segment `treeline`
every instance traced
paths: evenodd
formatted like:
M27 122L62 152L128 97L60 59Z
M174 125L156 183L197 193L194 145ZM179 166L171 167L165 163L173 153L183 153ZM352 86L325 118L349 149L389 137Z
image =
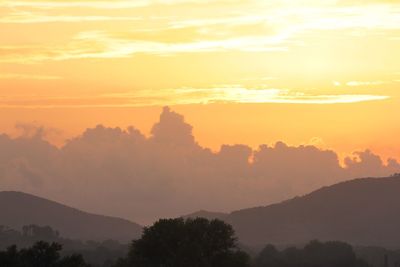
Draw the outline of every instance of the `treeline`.
M0 251L0 266L3 267L90 267L85 262L82 255L74 254L62 257L60 254L62 247L60 244L54 243L50 244L43 241L39 241L33 246L29 248L19 249L15 245L10 247L4 251Z
M209 220L201 218L187 220L181 218L177 219L161 219L152 226L145 229L141 238L132 242L130 246L123 249L122 245L114 243L114 249L120 252L109 256L107 260L103 258L111 250L105 246L101 250L91 248L91 252L98 251L92 255L80 247L81 250L62 250L62 246L55 242L48 242L40 241L27 248L18 249L17 246L12 246L0 252L0 267L82 267L93 266L132 267L265 267L367 267L371 265L358 257L351 246L342 242L325 242L313 241L301 248L293 247L279 250L272 245L268 245L255 256L250 257L248 253L239 247L233 228L229 225L219 220ZM64 242L76 242L82 246L95 246L90 244L60 238L58 233L50 228L34 226L28 226L23 228L19 238L24 237L31 241L39 237L49 240ZM4 237L12 238L12 230L1 228L0 239L4 243ZM384 266L383 258L376 266Z
M317 241L312 241L303 248L292 247L279 251L273 245L267 245L256 258L253 265L255 267L340 267L368 267L369 265L365 261L358 258L357 257L352 247L346 243L340 242L328 242L324 243Z
M85 261L96 267L111 267L117 259L124 256L128 252L129 246L125 244L121 244L116 241L108 240L102 242L74 240L62 237L60 233L48 226L26 225L19 231L4 226L0 226L0 250L7 250L9 247L14 245L18 248L28 248L34 246L39 241L43 241L50 244L54 243L62 245L62 250L57 251L62 256L77 254L82 255ZM0 267L5 266L0 264Z
M288 267L369 267L367 263L356 256L351 246L342 242L326 242L312 241L303 248L292 247L280 251L271 245L267 245L255 258L251 258L248 254L240 249L231 226L219 220L208 220L199 218L186 220L180 219L161 220L151 227L146 229L141 239L133 242L127 257L119 260L115 267L155 267L159 266L172 267Z

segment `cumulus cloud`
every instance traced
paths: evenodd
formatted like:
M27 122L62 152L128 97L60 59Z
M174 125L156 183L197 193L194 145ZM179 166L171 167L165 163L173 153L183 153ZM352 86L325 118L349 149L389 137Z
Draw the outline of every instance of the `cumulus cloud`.
M143 223L148 223L160 217L169 217L182 215L201 209L227 211L254 206L264 205L309 192L320 187L351 178L370 176L385 176L395 172L400 172L400 165L396 160L392 159L385 163L381 158L370 151L357 152L351 157L346 158L344 166L340 164L337 154L331 150L324 150L312 145L290 146L282 142L271 145L261 145L256 151L245 145L223 145L217 153L198 145L192 132L192 126L186 122L183 116L166 107L162 111L159 121L152 127L151 136L147 137L133 126L126 129L105 127L101 125L88 129L80 135L70 140L62 148L57 148L45 141L40 129L29 127L22 127L24 134L17 138L12 138L6 135L0 135L0 185L3 190L21 190L40 195L89 211L125 217Z

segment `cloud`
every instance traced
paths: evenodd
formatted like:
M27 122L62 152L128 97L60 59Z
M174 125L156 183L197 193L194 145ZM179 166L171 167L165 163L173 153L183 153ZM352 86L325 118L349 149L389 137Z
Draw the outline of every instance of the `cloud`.
M396 38L400 23L400 6L394 2L390 4L372 1L373 5L352 5L330 1L321 3L321 1L228 1L168 0L153 1L149 0L121 1L4 1L0 2L1 15L0 24L27 24L25 25L4 25L5 29L23 31L40 31L31 24L35 23L48 24L60 22L75 24L71 26L64 25L68 30L60 43L57 33L47 35L42 43L51 45L31 44L32 38L24 39L25 46L20 48L21 38L17 34L10 37L8 48L0 47L0 62L24 64L41 62L83 59L101 59L130 58L137 54L147 54L155 56L161 56L191 53L238 52L263 52L278 53L296 50L301 47L314 45L315 39L306 38L314 33L319 38L324 38L320 31L334 32L335 37L340 29L342 34L377 36L385 35L388 39ZM78 22L84 25L77 27Z
M63 1L63 0L55 2L55 1L17 1L12 1L4 0L0 1L0 5L1 4L5 6L13 8L18 7L25 7L45 9L68 8L83 8L106 9L117 9L136 8L150 5L159 4L163 4L167 5L183 3L194 3L203 2L203 1L189 0L139 0L131 1L123 0L103 1L93 0L79 1L81 0ZM204 1L205 2L211 2L209 1Z
M56 16L52 15L48 15L29 13L23 12L19 13L10 14L9 16L5 16L0 18L0 23L9 24L21 24L44 23L55 23L53 22L62 23L72 23L76 22L77 23L87 22L116 21L136 21L142 19L138 17L124 17L118 16L120 17L106 16L89 16L91 15L86 16L66 15L58 15Z
M27 123L17 123L15 126L15 127L19 132L19 136L21 136L23 138L37 139L41 139L45 138L45 130L43 126L39 126L35 124Z
M25 80L58 80L63 78L59 76L47 75L29 74L19 73L1 73L0 76L0 80L2 79L6 79Z
M345 84L348 86L354 87L361 86L366 86L381 85L386 83L388 82L380 81L350 81Z
M192 134L192 126L184 122L184 117L181 115L171 111L169 107L165 107L160 117L160 121L154 125L151 131L152 136L152 140L157 143L166 144L170 144L184 146L195 146L194 136Z
M203 53L233 51L256 52L285 52L287 47L281 44L280 40L275 38L259 36L247 36L231 37L220 39L205 39L186 42L170 42L139 40L134 40L122 37L118 38L114 37L107 33L99 31L92 31L78 33L69 43L56 45L24 45L26 46L12 45L4 46L0 47L0 62L5 63L18 63L22 64L35 63L49 61L60 61L80 59L88 59L92 58L97 59L129 58L137 54L148 54L161 56L174 55L184 53Z
M19 122L15 123L16 135L21 137L25 139L47 139L45 140L51 139L52 136L61 134L61 130L55 128L49 127L45 127L36 123L26 123Z
M400 165L397 161L393 159L389 159L386 165L384 165L381 158L373 153L369 149L364 151L357 151L353 153L353 157L345 157L345 163L346 167L353 177L356 177L360 175L368 173L369 176L379 176L383 172L387 171L391 171L399 169Z
M0 98L0 107L5 108L89 108L105 107L114 108L153 106L180 105L197 104L228 103L266 103L289 104L346 104L370 101L377 101L389 99L389 96L381 95L346 94L342 95L331 95L307 94L294 90L262 87L258 88L247 88L241 85L223 85L219 86L206 88L193 88L187 87L175 89L145 90L138 90L130 92L105 94L84 97L58 96L37 96L33 95L25 96L9 96Z
M6 135L0 135L0 185L3 190L21 190L41 195L77 207L94 212L125 217L143 223L148 223L160 217L170 217L177 216L201 209L228 211L248 207L263 205L293 197L330 184L352 178L368 176L385 176L400 171L400 164L394 158L386 162L370 151L358 152L345 160L345 165L341 166L336 151L318 148L312 145L290 146L282 142L271 145L261 145L256 151L245 145L223 145L217 153L201 146L195 140L192 127L183 116L166 107L162 111L159 121L155 123L150 136L146 137L133 126L126 129L105 127L101 125L88 129L80 135L70 140L60 149L43 140L43 134L38 130L22 127L26 133L17 138L11 138Z
M400 23L399 15L400 5L360 5L356 6L338 5L331 1L327 4L321 4L316 1L305 1L287 3L280 1L272 1L268 4L263 1L252 1L245 3L238 1L184 1L179 0L159 1L138 0L136 1L1 1L0 5L4 10L4 14L0 19L1 24L26 24L30 26L34 23L75 23L91 22L80 27L74 25L75 33L66 37L67 41L60 43L50 35L45 43L52 44L40 46L34 45L26 47L25 52L19 50L18 44L10 45L9 50L0 49L0 62L25 64L35 62L98 58L103 59L128 58L138 54L148 54L156 56L176 55L184 53L237 52L285 52L313 44L306 38L311 32L321 36L320 31L333 31L342 30L354 35L354 32L377 33L382 34L383 30L387 38L396 38ZM103 22L118 23L110 30L100 30L106 28ZM166 16L161 16L153 10L160 10ZM187 12L199 7L195 12ZM228 8L232 12L222 12ZM11 28L16 25L4 25ZM205 12L205 5L210 12Z
M331 83L335 86L341 86L342 84L342 83L338 81L334 81Z
M0 2L3 5L10 8L26 7L35 8L45 9L62 8L83 8L87 7L92 8L103 8L107 9L112 8L122 8L139 7L147 4L151 1L89 1L56 1L58 2L50 1L7 1L5 0Z

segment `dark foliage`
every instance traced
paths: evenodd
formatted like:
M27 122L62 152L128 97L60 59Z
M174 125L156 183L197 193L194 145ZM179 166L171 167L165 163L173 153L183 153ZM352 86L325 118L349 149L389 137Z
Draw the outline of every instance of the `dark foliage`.
M355 247L355 251L357 256L363 259L368 262L371 266L378 267L386 266L385 265L385 259L387 259L387 263L389 267L400 267L400 250L398 249L393 250L385 248L377 247L373 247L369 246L371 247Z
M82 256L77 254L61 257L60 253L62 249L62 245L55 243L48 243L43 241L39 241L31 247L29 248L18 250L17 246L12 246L4 251L0 251L0 266L3 267L90 267L85 262Z
M322 243L318 241L312 241L303 248L301 249L293 247L280 251L278 251L273 245L267 245L256 258L254 264L255 267L368 267L369 265L365 262L357 258L351 246L342 242L330 242Z
M48 226L27 225L23 227L21 232L4 226L0 226L0 249L6 250L10 246L15 245L20 248L26 248L31 247L39 241L44 241L50 243L55 243L62 244L63 248L60 252L62 256L70 257L67 255L76 254L81 254L85 261L96 267L111 267L117 259L124 256L128 251L128 245L124 245L112 240L107 240L102 242L90 241L82 242L84 241L67 239L60 236L59 232ZM0 267L4 267L1 264Z
M184 220L180 218L178 219L166 219L160 220L150 227L145 229L142 238L133 242L128 257L119 261L115 266L120 267L132 266L137 267L200 267L244 267L249 266L249 259L248 255L238 249L234 232L231 226L219 220L209 220L201 218Z
M175 219L161 220L145 230L141 239L134 241L130 247L111 240L101 242L72 240L62 238L58 232L49 227L30 225L23 227L21 232L5 227L0 226L0 267L48 267L75 267L88 266L85 262L94 267L147 267L160 266L167 267L171 266L176 267L186 266L193 267L242 267L246 266L261 267L365 267L371 266L380 267L384 266L384 259L388 258L388 267L400 267L400 252L376 247L359 247L354 250L350 245L340 242L329 242L323 243L316 241L311 242L303 248L292 247L281 250L276 249L273 245L268 245L258 254L252 253L253 260L250 265L248 254L238 249L236 240L232 227L219 220L198 219ZM124 258L120 257L129 254Z

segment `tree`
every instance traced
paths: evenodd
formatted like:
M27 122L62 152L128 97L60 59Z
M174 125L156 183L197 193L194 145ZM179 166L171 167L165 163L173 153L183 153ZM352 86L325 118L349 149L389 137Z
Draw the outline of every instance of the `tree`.
M18 265L19 261L19 254L16 246L11 246L5 251L0 251L0 266L6 266L15 267L20 265Z
M62 248L61 244L53 243L50 244L46 242L40 241L30 248L18 250L16 246L11 246L5 251L0 251L0 266L13 267L88 267L88 266L80 255L73 255L62 257L60 256L60 252Z
M178 219L164 219L160 220L150 227L145 229L142 238L132 243L129 254L127 259L119 261L116 266L120 267L124 266L145 267L208 267L244 267L248 266L249 258L247 254L239 250L237 246L237 241L235 237L233 228L229 225L219 220L209 220L201 218L184 220L180 218Z
M342 242L333 241L324 243L317 241L312 241L305 246L305 247L301 249L293 247L288 248L282 251L279 251L271 245L266 246L260 253L255 260L255 266L258 267L368 267L367 263L357 258L351 246Z
M272 245L267 245L259 254L255 259L254 264L257 267L283 266L283 265L280 252Z
M32 247L28 249L22 249L19 254L20 254L20 258L24 266L41 267L53 267L58 260L59 260L60 256L59 252L61 251L62 247L60 244L54 243L49 244L49 243L43 241L39 241Z

